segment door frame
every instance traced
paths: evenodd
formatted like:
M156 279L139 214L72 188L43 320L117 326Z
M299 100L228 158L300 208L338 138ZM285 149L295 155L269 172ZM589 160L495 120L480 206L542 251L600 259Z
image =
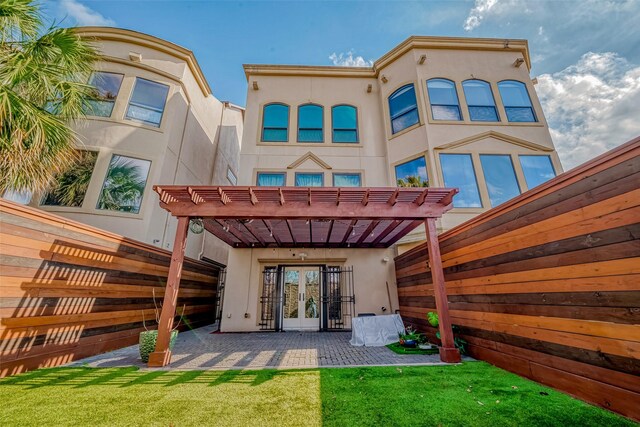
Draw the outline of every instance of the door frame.
M319 297L318 306L318 311L319 309L317 327L315 326L306 329L303 324L304 318L300 318L300 313L298 319L300 323L297 328L289 328L285 329L284 308L284 298L280 302L281 309L280 310L280 323L282 331L293 331L298 330L317 331L321 330L322 308L321 300L322 302L323 281L322 272L326 265L324 264L281 264L277 266L277 268L281 275L281 279L279 283L281 286L280 293L284 296L284 289L286 272L287 268L292 270L296 269L304 271L305 270L316 270L317 268L318 274ZM303 280L304 274L299 274L299 280ZM301 302L298 300L299 306Z

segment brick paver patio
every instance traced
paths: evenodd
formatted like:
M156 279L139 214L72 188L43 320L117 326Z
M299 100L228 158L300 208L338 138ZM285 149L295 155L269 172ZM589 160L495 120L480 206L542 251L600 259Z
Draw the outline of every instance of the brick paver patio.
M222 370L276 368L280 369L326 367L406 365L432 365L441 363L438 355L399 355L384 347L354 347L349 344L351 332L283 332L211 334L213 327L209 326L190 331L180 333L175 344L171 365L162 369L198 370L203 369ZM68 366L113 367L134 366L147 367L139 358L138 345L132 346L73 362Z

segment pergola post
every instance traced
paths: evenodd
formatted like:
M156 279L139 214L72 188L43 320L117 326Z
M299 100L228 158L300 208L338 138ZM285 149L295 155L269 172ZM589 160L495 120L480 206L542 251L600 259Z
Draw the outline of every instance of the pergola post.
M155 350L149 356L148 367L162 367L170 364L171 354L169 347L171 331L173 327L181 274L183 265L187 237L190 218L186 216L180 216L178 221L171 260L168 274L167 281L160 319L158 326L158 335Z
M440 357L443 362L450 363L456 363L461 361L461 357L459 352L455 345L448 305L448 300L446 292L441 256L435 218L427 218L425 222L429 265L431 273L436 305L439 321L439 327L441 338Z

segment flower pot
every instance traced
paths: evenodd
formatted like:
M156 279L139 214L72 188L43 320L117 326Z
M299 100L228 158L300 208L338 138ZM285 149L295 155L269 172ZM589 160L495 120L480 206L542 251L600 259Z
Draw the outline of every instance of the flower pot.
M405 341L401 344L405 347L410 348L415 348L417 344L416 340L404 340Z
M149 331L144 331L140 333L139 342L139 351L142 362L147 363L149 358L149 354L155 350L157 340L158 330L151 330ZM177 329L171 332L169 347L169 349L172 349L178 334Z

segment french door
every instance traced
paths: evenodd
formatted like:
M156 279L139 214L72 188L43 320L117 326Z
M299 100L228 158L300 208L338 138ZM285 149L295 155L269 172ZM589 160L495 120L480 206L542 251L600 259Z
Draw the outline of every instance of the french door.
M284 272L283 295L283 330L320 330L320 311L321 307L320 292L320 269L317 267L285 267Z

